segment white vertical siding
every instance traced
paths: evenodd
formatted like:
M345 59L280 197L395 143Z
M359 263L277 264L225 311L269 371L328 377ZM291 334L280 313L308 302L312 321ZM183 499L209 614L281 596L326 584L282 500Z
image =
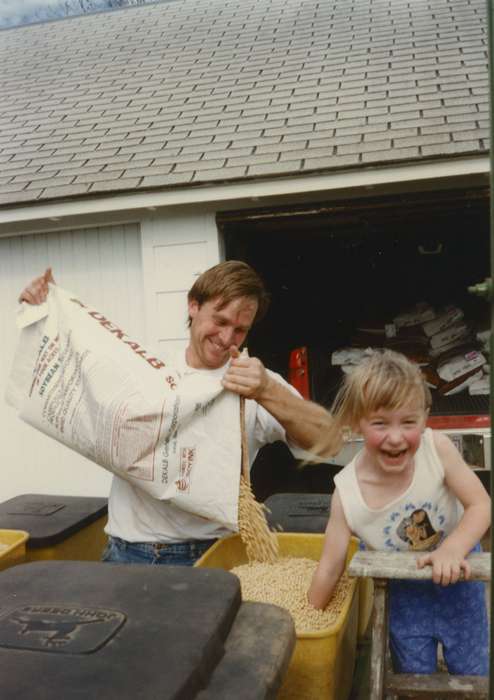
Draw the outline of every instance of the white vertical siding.
M99 310L134 337L145 340L144 310L140 236L138 226L131 224L0 239L0 331L2 339L0 346L0 418L2 441L0 456L0 502L23 493L74 495L107 495L111 477L107 472L20 421L14 410L5 404L3 397L17 339L15 314L19 292L34 277L42 273L47 266L51 264L56 282Z
M141 225L147 335L148 343L156 348L185 347L188 337L187 322L187 293L197 277L204 271L221 260L221 244L213 212L196 212L189 210L187 212L167 213L166 219L156 216L143 221Z

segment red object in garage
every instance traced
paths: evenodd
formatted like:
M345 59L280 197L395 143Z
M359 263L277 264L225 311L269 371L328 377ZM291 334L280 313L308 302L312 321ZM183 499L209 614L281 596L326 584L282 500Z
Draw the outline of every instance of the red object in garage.
M308 368L307 349L306 347L300 347L291 351L289 361L289 366L288 379L291 385L294 386L305 399L310 399L309 378Z
M433 429L441 430L454 429L465 429L490 428L490 415L456 415L451 416L433 415L428 418L427 425Z

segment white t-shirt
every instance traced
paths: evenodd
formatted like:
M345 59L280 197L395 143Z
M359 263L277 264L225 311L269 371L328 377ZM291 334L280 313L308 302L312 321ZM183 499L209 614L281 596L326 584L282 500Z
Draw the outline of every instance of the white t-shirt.
M146 542L173 543L222 537L231 533L217 523L189 513L165 501L161 501L152 497L118 476L113 476L108 507L109 512L106 533L130 542ZM279 440L286 441L285 430L274 417L255 401L247 399L245 407L245 417L249 456L251 466L258 451L262 446ZM190 368L185 361L185 351L166 356L160 355L169 365L183 374L206 373L220 377L225 373L227 366L214 370ZM298 396L298 392L279 375L268 370L270 376L284 385Z
M340 472L335 477L335 485L338 491L347 523L351 531L371 549L389 551L411 550L416 551L428 551L436 548L444 538L452 532L462 515L463 509L459 501L446 485L444 479L444 469L435 446L432 429L428 428L424 432L419 448L414 456L414 472L411 484L406 491L382 508L370 508L364 501L358 481L355 467L360 457L361 452Z

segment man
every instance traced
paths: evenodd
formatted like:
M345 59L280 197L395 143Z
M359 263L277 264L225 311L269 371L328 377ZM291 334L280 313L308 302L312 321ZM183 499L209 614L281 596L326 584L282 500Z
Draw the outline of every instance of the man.
M188 293L189 341L186 350L173 358L163 358L183 375L207 372L221 379L224 388L246 398L245 423L251 464L261 446L280 439L306 449L319 442L323 430L328 426L329 416L321 406L304 400L281 377L266 369L260 359L241 355L240 350L252 326L267 310L269 299L261 279L251 267L241 261L227 261L210 268L198 278ZM192 565L217 538L227 535L228 531L217 523L187 512L168 502L155 499L118 476L114 475L109 500L109 516L106 530L110 540L103 556L103 561ZM42 276L35 279L21 293L19 300L34 304L42 303L46 299L49 283L54 283L50 267Z

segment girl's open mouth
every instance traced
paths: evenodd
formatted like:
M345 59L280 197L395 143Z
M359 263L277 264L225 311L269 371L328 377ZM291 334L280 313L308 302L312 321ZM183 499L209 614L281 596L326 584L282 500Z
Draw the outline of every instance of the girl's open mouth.
M391 461L399 461L406 455L407 451L407 449L404 449L400 450L393 451L387 450L381 450L381 454L382 453L384 458Z

